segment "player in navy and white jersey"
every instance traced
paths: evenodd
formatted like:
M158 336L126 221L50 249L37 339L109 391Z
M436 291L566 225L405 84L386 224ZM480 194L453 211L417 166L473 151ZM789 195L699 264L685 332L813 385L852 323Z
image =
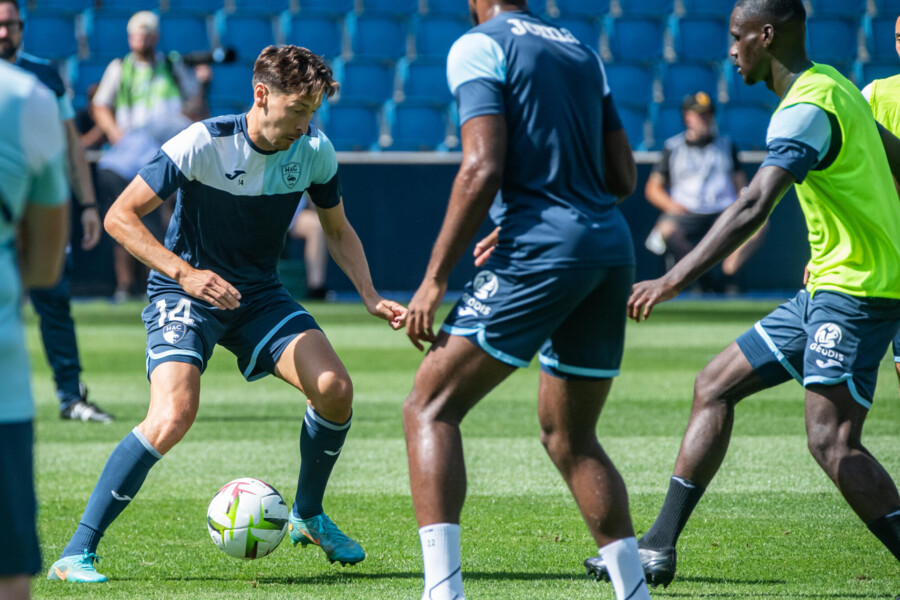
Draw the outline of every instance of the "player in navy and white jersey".
M0 509L5 521L4 543L0 545L0 599L27 600L30 596L30 577L42 568L35 523L36 507L33 478L33 430L34 408L31 391L30 370L20 310L22 287L54 285L61 271L68 232L67 189L63 164L64 142L56 104L50 91L31 74L0 60L0 110L5 124L0 129L0 379L4 384L0 399Z
M469 409L518 367L525 367L537 352L542 367L538 409L544 445L569 486L603 557L616 565L611 577L618 598L648 598L631 522L624 482L596 440L595 425L622 358L626 301L634 273L633 244L625 221L616 204L634 191L637 170L598 55L566 31L531 15L524 0L469 0L475 28L455 42L448 56L448 81L459 106L464 160L452 188L447 214L422 283L409 306L407 334L416 347L432 341L403 409L413 497L424 557L425 599L463 598L459 520L465 494L465 474L459 424ZM489 211L498 230L475 250L480 269L436 336L433 331L434 314L446 291L447 276Z
M348 373L311 315L294 301L278 280L277 264L291 220L305 190L316 205L332 257L354 283L368 311L400 329L407 309L380 296L374 288L360 240L344 215L335 151L328 138L309 123L317 107L338 88L322 58L301 47L269 47L263 50L253 67L254 105L247 114L217 118L194 124L164 144L157 157L140 172L111 208L105 221L108 232L152 270L148 290L150 303L142 313L148 334L147 367L151 396L147 417L114 449L93 492L77 530L48 575L52 579L85 582L106 581L93 565L101 535L139 490L148 470L188 432L198 409L200 378L217 343L234 353L244 377L250 381L273 374L299 389L309 400L300 436L301 466L289 528L293 544L319 544L332 562L355 564L366 557L359 544L342 533L324 513L322 504L325 488L350 426L352 386ZM179 194L163 247L141 223L139 218L158 207L175 189Z

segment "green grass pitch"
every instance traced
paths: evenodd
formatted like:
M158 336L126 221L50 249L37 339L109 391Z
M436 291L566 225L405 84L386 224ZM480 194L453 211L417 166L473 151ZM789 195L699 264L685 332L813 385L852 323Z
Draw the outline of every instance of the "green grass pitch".
M293 500L299 463L298 434L305 403L299 393L272 377L250 384L239 375L232 355L219 347L205 374L198 417L188 436L153 469L135 501L111 527L98 550L110 584L81 586L34 579L34 598L204 599L208 598L419 599L421 592L420 549L409 493L400 408L421 358L405 337L367 315L361 305L311 303L310 307L346 364L355 384L354 424L326 494L326 512L367 550L368 559L351 569L329 564L318 548L293 548L287 540L272 555L256 561L238 561L217 550L207 534L204 512L220 485L239 476L261 477L281 491L289 505ZM656 598L893 599L900 591L900 566L849 509L806 451L801 387L792 382L741 403L729 455L680 540L678 576L669 588L652 591ZM539 444L536 411L537 366L519 371L480 404L463 425L470 491L463 515L463 570L469 599L613 598L612 587L586 578L581 563L596 550L567 491ZM674 302L658 308L649 322L629 325L622 375L617 379L598 428L600 439L627 481L635 529L646 531L661 505L689 411L693 378L709 359L774 306L773 302L734 301L717 303ZM150 391L144 375L144 337L139 304L92 302L74 305L84 372L93 399L118 417L109 427L60 421L33 314L26 314L37 410L36 478L40 504L39 525L46 569L58 555L74 529L110 450L144 417ZM896 480L900 480L900 405L892 363L886 358L864 440Z

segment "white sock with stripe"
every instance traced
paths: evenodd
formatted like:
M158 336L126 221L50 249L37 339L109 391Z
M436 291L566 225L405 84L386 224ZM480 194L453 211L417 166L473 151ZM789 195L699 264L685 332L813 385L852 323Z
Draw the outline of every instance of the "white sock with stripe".
M425 585L422 600L465 600L461 572L461 559L460 528L459 524L439 523L420 528L419 533L423 555Z
M650 600L649 591L647 587L635 537L621 539L602 547L598 551L606 566L617 600Z

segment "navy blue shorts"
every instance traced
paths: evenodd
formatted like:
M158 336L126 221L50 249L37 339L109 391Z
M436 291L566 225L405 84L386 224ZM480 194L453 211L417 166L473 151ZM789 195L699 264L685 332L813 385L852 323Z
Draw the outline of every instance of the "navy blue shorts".
M41 557L35 523L37 507L33 477L33 423L29 421L18 423L0 423L0 498L0 515L3 515L4 540L0 547L0 578L23 575L32 576L42 571Z
M586 269L564 269L523 274L512 274L500 269L482 269L465 287L464 292L444 323L443 330L453 335L469 337L487 353L503 362L516 367L526 367L537 352L543 370L560 378L606 379L619 375L623 349L626 315L625 309L634 276L634 266L628 265Z
M878 369L886 348L900 327L900 300L879 298L856 297L837 292L821 290L812 298L802 289L792 300L780 306L737 339L738 345L760 377L769 385L776 385L793 378L805 386L813 384L833 385L846 383L855 400L867 409L871 407L876 385Z
M236 355L239 368L246 379L252 381L273 373L278 358L293 339L302 332L312 329L320 329L314 318L280 286L269 290L243 295L239 308L232 310L222 310L182 292L167 291L153 294L142 315L147 333L147 375L148 379L155 367L164 362L174 361L195 364L203 373L217 343Z

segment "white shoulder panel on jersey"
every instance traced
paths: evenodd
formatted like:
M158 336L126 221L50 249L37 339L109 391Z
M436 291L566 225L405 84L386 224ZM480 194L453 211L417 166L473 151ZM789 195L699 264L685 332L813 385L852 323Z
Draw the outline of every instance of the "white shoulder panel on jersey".
M162 150L188 180L204 179L206 168L204 164L204 155L211 147L212 137L204 124L199 122L191 125L163 144Z
M447 77L451 93L455 94L458 87L467 82L477 79L487 79L505 82L506 78L507 62L503 50L497 42L487 35L482 33L468 33L459 38L453 45L448 55Z
M807 145L817 150L820 160L828 150L831 142L831 124L827 114L821 107L808 103L798 103L776 112L769 125L767 133L767 144L776 139L791 139Z

